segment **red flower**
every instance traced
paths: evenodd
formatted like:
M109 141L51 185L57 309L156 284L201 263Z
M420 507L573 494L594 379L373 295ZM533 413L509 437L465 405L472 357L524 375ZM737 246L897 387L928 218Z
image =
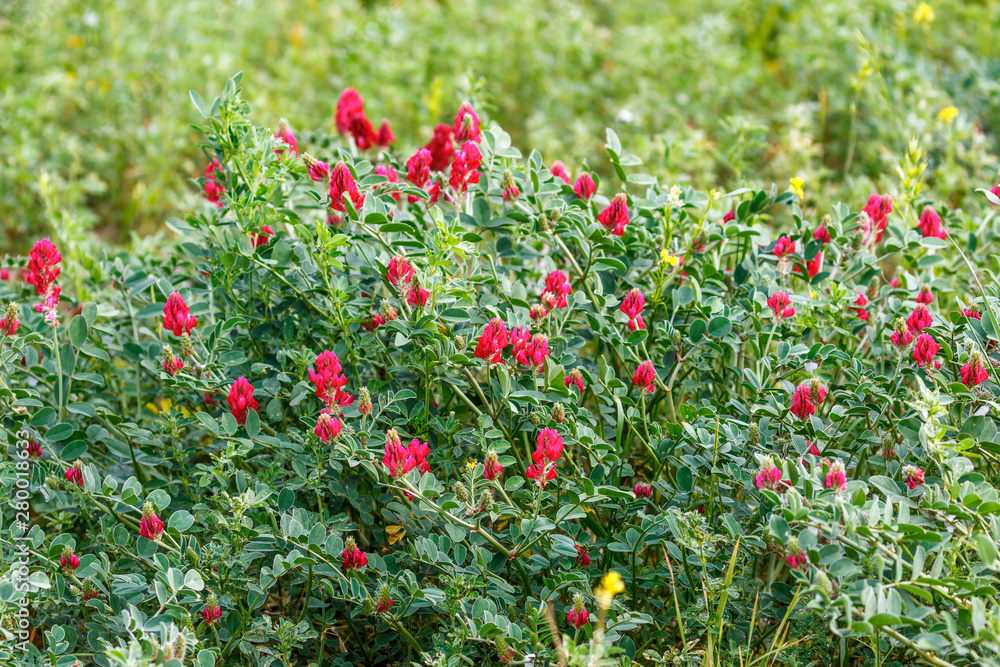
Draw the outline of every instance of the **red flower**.
M824 244L829 243L832 239L831 235L825 224L822 224L815 230L813 235L814 239Z
M832 464L828 473L825 478L824 484L827 489L832 489L838 492L846 491L847 485L846 475L843 464L839 461L837 461Z
M491 450L486 455L484 463L484 477L488 480L494 480L498 478L504 469L500 464L496 452Z
M407 302L411 307L418 308L423 308L427 303L429 296L429 291L424 288L415 280L413 280L407 293Z
M346 88L343 92L338 102L336 110L336 125L337 131L341 134L348 134L351 129L351 122L358 116L364 116L364 101L356 89L350 88Z
M620 310L628 316L628 328L632 331L639 329L645 329L645 325L642 319L641 314L644 308L645 302L642 292L638 288L634 288L627 293L620 306Z
M584 200L589 201L596 192L597 187L595 182L589 172L583 170L578 177L574 185L574 191L577 197Z
M470 184L478 184L480 175L478 170L481 165L482 154L477 144L471 141L466 141L459 150L454 153L449 181L452 188L459 194L464 193Z
M807 453L814 456L821 456L821 453L816 444L810 441L806 442L809 446Z
M210 626L222 618L222 608L217 604L209 604L204 607L202 611L202 616L205 623Z
M938 367L939 363L935 362L934 358L940 349L940 347L929 333L920 333L916 338L912 358L921 366L929 369L932 367Z
M642 292L638 288L634 288L627 293L620 306L620 310L627 315L629 319L634 319L640 315L644 308L645 302Z
M781 481L782 473L780 469L775 465L772 457L768 455L764 457L762 464L755 478L755 485L757 489L766 489L774 491L779 491L782 485Z
M581 396L583 395L584 389L584 383L582 373L577 369L572 369L564 378L564 384L567 388L571 386L576 386Z
M410 283L414 276L414 269L403 256L397 255L392 258L387 267L387 278L391 284L397 287Z
M656 388L656 384L657 376L655 368L652 362L647 360L642 362L635 371L632 380L634 385L639 388L645 393L653 393Z
M175 334L173 335L180 336L185 333L190 334L194 327L197 326L197 319L190 315L190 311L185 301L180 293L175 291L170 294L163 310L164 320L163 327Z
M445 170L451 162L454 151L453 141L451 135L452 131L451 126L444 124L439 124L435 128L431 141L427 144L426 149L432 154L432 160L430 164L431 170L440 172Z
M567 305L567 297L573 291L567 276L562 270L555 270L548 275L545 280L546 287L543 291L543 297L546 293L554 295L556 299L554 304L551 309L565 308Z
M374 127L368 118L363 115L355 115L350 122L350 132L351 136L359 150L366 150L370 148L375 144L377 137Z
M776 257L781 258L788 254L794 253L796 249L796 242L786 235L777 240L774 246L773 253Z
M253 398L254 387L241 375L234 383L227 398L231 409L231 413L239 424L244 424L250 409L256 410L258 406L258 402Z
M19 310L16 303L12 302L8 304L3 317L0 321L0 331L6 336L14 336L19 328Z
M619 193L613 198L611 202L598 216L598 221L613 234L619 236L624 235L626 226L629 222L627 206L627 199L625 193Z
M868 302L867 298L860 290L856 290L858 296L854 303L854 307L850 309L855 311L859 319L860 319L866 322L869 321L869 313L864 307Z
M900 328L897 328L889 338L895 347L902 349L909 345L913 340L913 335L908 328L904 327Z
M375 169L375 173L386 177L389 183L398 183L398 175L392 165L380 165ZM392 192L391 195L397 202L400 198L400 192ZM386 184L381 184L387 188Z
M379 313L372 313L369 317L362 322L362 327L367 331L373 331L386 322Z
M534 304L529 313L531 320L536 321L545 318L549 313L545 306L541 304Z
M918 294L915 300L918 304L930 305L934 299L930 285L925 284L922 285Z
M330 207L336 211L345 211L343 197L346 192L356 209L360 209L364 204L365 196L360 193L356 181L345 163L341 161L332 169L329 193Z
M786 563L793 569L805 569L808 565L808 558L799 545L798 541L793 537L789 542L786 553Z
M575 607L570 610L567 615L567 622L572 626L579 630L580 628L589 623L589 612L581 606L580 608Z
M348 406L353 403L354 397L342 389L348 382L343 373L341 364L335 352L327 350L316 357L315 370L309 368L308 375L310 380L315 386L315 394L327 407L331 407L335 404L342 406Z
M326 443L337 438L341 431L343 426L339 419L331 413L331 409L322 409L314 430L315 435L320 438L321 442Z
M142 518L140 522L140 534L141 536L154 541L158 541L162 535L164 530L164 524L156 515L150 503L144 505Z
M989 378L989 374L984 367L982 357L978 352L974 352L970 357L970 359L962 368L960 372L962 383L967 387L972 388L984 382Z
M221 199L225 192L225 188L219 181L215 174L217 172L222 172L222 167L217 159L213 159L206 167L204 171L204 177L206 180L204 186L204 192L207 199L211 202L216 204L220 209L222 206Z
M377 606L376 608L378 613L384 613L389 611L394 605L394 600L391 596L390 588L384 584L379 589L377 600Z
M31 440L27 447L27 455L29 459L39 459L43 456L43 451L40 443L36 440Z
M29 260L23 274L24 281L35 286L36 295L44 295L48 292L49 288L60 274L61 270L57 265L61 262L61 255L52 242L47 238L43 238L34 245L30 253Z
M893 205L893 201L890 195L880 195L874 192L870 197L863 211L868 217L871 226L865 230L869 240L873 239L876 244L881 240L887 223L887 215L892 212Z
M787 292L779 291L771 295L767 300L767 305L772 311L775 317L780 319L789 318L795 315L795 310L791 303L790 297Z
M4 268L0 270L0 281L4 282L9 281L10 277L10 275L8 269Z
M812 401L812 392L807 384L804 383L797 386L794 392L790 411L802 420L815 413L816 408Z
M433 157L430 151L425 148L421 148L412 156L408 159L406 164L407 170L407 180L414 185L422 188L426 185L430 178L430 167ZM419 200L419 197L409 194L408 199L409 203L414 203Z
M923 329L933 325L933 320L929 311L925 305L919 304L913 311L906 321L908 327L912 333L917 334L921 333Z
M392 477L398 477L406 474L415 468L419 469L421 473L430 471L430 466L427 460L430 450L428 445L414 438L408 447L403 447L398 435L394 429L390 429L387 433L383 462Z
M588 551L585 547L575 543L575 547L578 552L576 558L575 563L577 567L586 567L592 562Z
M258 232L250 232L251 239L255 247L259 247L268 245L274 233L270 225L266 225Z
M276 130L274 137L279 139L287 145L292 155L298 157L297 141L289 124L285 119L281 119ZM280 147L274 150L279 155L283 154L284 149Z
M348 537L345 543L345 548L342 553L342 570L346 572L355 571L359 570L368 564L368 558L357 546L353 537Z
M942 225L941 219L932 206L927 205L923 210L920 217L918 228L924 238L933 237L942 239L946 238L946 233Z
M82 464L78 461L72 466L66 469L64 475L65 479L82 488L84 485L84 480L82 472Z
M919 467L911 465L908 465L903 468L903 474L904 482L911 491L925 482L924 471Z
M182 360L174 356L169 346L165 345L163 349L164 357L163 361L161 362L162 368L172 376L176 375L176 373L183 369L184 363Z
M73 553L70 547L66 547L65 551L60 557L60 564L63 570L69 573L74 571L78 568L80 563L79 558L77 555Z
M735 220L736 217L735 210L730 209L724 216L723 219L723 223L727 223L731 221Z
M453 125L453 131L456 141L463 142L471 141L477 143L481 140L480 119L468 101L464 101L460 106L459 110Z
M528 327L514 328L511 334L511 341L513 345L512 355L518 363L535 371L541 369L544 365L549 352L547 338L544 334L531 335Z
M563 162L557 160L552 165L549 172L554 176L561 179L567 186L571 181L569 173L566 170Z
M331 175L331 169L328 163L316 160L307 154L302 157L308 169L310 177L313 181L326 181L330 179Z
M543 429L536 438L536 449L532 456L532 463L525 472L525 476L529 479L536 480L540 487L544 487L547 482L556 478L556 462L560 458L564 448L562 437L555 431L551 429Z
M650 498L652 491L651 486L647 483L643 482L637 482L633 489L633 492L636 498Z
M509 344L508 331L504 322L499 318L493 318L486 326L478 341L475 356L492 364L501 363L501 350Z
M961 313L963 317L980 320L982 319L981 313L977 310L973 308L968 309L962 309Z
M378 146L385 147L389 146L395 142L395 137L392 131L390 123L387 119L383 119L380 124L376 133L375 140L375 144Z

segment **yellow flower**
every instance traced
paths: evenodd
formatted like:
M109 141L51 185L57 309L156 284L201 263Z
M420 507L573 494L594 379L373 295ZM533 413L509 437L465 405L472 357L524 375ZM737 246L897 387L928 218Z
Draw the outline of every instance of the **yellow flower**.
M661 264L665 263L670 266L676 266L679 261L677 257L669 253L665 248L660 251L660 262Z
M940 110L937 116L937 120L951 124L957 117L959 110L954 105L950 105Z
M625 587L620 575L615 571L609 571L602 579L601 583L595 591L595 596L601 608L605 610L609 608L615 596L624 591Z
M933 8L925 2L922 2L917 8L913 16L914 23L925 23L929 24L935 20L935 14Z
M608 591L613 595L621 594L625 589L625 587L621 577L616 571L610 571L602 578L601 587Z
M790 187L791 191L795 193L800 201L804 200L804 179L798 177L794 177L790 179Z
M475 468L477 461L471 458L467 459L465 463L465 467L471 470Z

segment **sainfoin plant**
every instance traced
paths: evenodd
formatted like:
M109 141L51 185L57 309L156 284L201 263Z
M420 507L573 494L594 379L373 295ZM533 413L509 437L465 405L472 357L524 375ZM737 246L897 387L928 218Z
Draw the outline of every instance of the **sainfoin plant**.
M204 205L186 218L169 220L176 242L69 262L53 239L40 239L28 259L9 262L0 332L0 434L6 445L0 598L2 664L197 665L613 665L1000 665L998 438L995 421L996 277L984 267L994 250L993 195L984 187L984 210L964 213L918 197L924 153L913 145L888 192L816 212L800 181L790 189L716 193L661 184L607 132L608 172L520 152L472 101L462 104L423 147L368 119L361 91L347 91L336 107L336 134L255 127L235 76L208 106L191 94L204 119Z

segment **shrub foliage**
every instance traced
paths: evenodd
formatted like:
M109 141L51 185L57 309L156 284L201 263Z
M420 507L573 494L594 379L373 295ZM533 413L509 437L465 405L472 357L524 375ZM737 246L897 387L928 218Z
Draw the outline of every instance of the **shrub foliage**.
M424 151L400 153L365 117L361 98L347 90L336 114L343 137L253 126L236 76L210 104L191 94L201 115L207 170L198 184L211 203L184 219L170 219L177 243L88 256L42 241L0 284L0 295L14 303L0 322L0 436L6 444L0 586L1 658L30 664L177 665L529 664L612 665L1000 664L1000 612L995 601L1000 531L995 406L996 285L987 264L995 248L994 194L984 192L972 232L939 203L922 198L923 151L912 143L891 193L817 212L802 187L718 193L662 185L607 131L608 180L519 152L505 132L463 104L453 125Z

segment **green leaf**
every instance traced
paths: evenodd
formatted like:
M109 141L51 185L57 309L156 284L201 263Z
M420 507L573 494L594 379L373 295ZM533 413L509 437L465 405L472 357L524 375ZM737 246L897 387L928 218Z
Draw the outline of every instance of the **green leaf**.
M88 325L85 317L81 314L76 316L72 319L68 328L70 341L76 348L80 348L87 339L88 331Z
M245 426L247 433L250 438L256 438L260 432L260 420L257 411L251 408L247 413L247 417L245 422Z
M169 519L168 523L168 527L177 529L179 532L184 533L194 524L194 517L187 510L180 510L173 513Z
M732 330L732 325L728 318L721 316L717 316L710 321L708 327L708 336L715 338L722 338L729 334Z

